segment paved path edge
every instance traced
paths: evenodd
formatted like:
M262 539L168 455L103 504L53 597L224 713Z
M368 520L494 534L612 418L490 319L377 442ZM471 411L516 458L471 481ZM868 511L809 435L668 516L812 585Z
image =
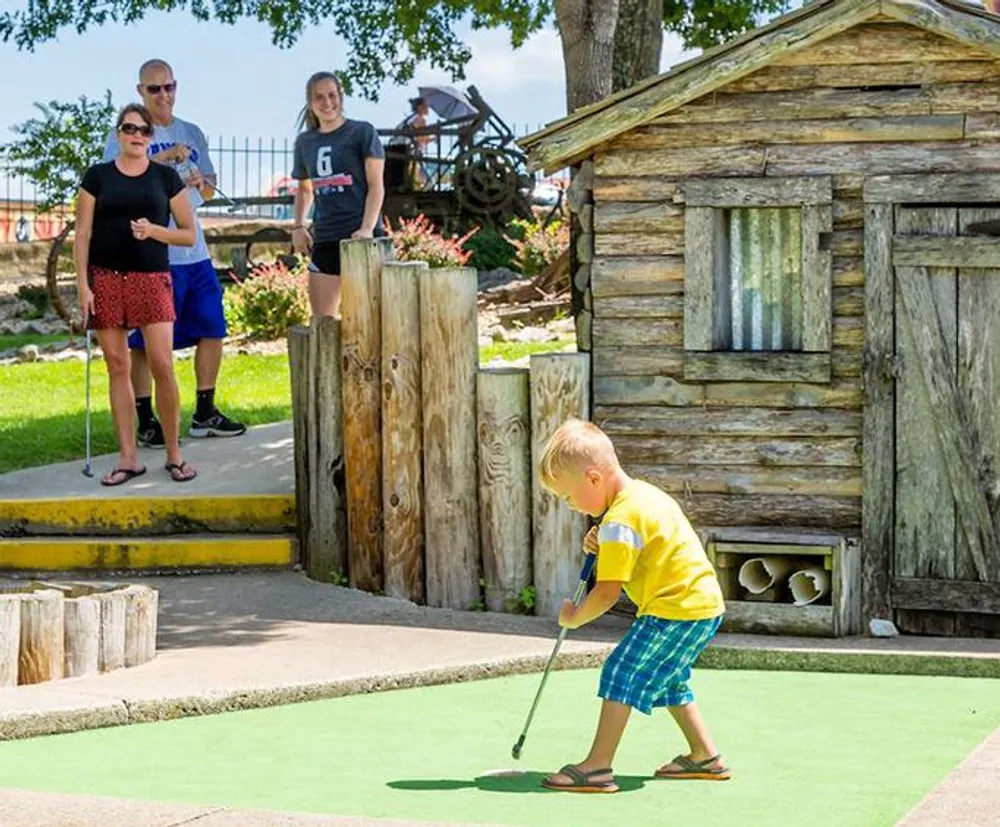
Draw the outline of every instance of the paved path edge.
M522 674L540 673L548 660L547 654L487 661L404 673L231 690L215 690L198 694L149 699L111 698L102 703L90 694L91 702L76 709L34 710L0 715L0 740L14 740L114 726L174 720L181 718L263 708L375 692L430 686ZM811 671L851 673L1000 678L1000 660L946 655L863 652L852 651L768 650L713 645L703 654L698 667L714 669ZM556 670L598 668L614 644L598 644L584 652L562 653L556 659Z

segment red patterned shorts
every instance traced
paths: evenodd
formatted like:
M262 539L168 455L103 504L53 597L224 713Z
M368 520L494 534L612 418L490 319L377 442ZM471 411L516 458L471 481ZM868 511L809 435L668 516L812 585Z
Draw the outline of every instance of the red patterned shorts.
M89 267L89 284L94 296L94 312L90 324L91 329L121 328L131 330L157 323L174 322L175 316L171 276L169 272L125 272L96 267Z

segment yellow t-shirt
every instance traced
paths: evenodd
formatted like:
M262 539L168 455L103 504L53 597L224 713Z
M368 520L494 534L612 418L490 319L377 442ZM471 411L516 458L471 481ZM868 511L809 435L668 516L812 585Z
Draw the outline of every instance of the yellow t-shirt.
M598 536L597 581L623 581L626 594L638 607L638 616L649 615L670 620L697 620L717 617L725 612L724 599L714 570L697 535L676 501L654 485L632 479L616 497L602 519Z

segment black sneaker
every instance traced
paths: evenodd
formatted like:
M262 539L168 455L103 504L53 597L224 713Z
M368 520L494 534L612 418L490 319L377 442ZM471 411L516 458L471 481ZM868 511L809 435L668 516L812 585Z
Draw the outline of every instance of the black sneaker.
M241 435L246 432L246 427L243 423L234 422L216 409L213 414L202 422L193 416L189 430L189 435L194 438L221 437L233 437Z
M157 448L165 447L165 441L163 431L161 425L158 420L154 419L146 427L141 427L137 435L139 445L144 447Z

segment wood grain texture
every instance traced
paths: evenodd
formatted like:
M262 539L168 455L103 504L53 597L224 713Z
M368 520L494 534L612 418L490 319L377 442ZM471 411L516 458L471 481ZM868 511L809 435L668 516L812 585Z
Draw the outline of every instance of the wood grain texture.
M125 655L126 600L121 588L106 592L96 593L92 596L100 605L100 661L99 668L102 673L124 668Z
M100 604L90 596L64 600L64 677L79 677L98 673L100 658Z
M432 606L466 609L480 600L480 562L476 414L476 377L478 369L477 271L467 268L430 269L420 282L421 359L423 412L425 561L427 603Z
M685 352L683 359L683 376L685 381L700 382L731 381L744 382L829 382L831 378L831 358L829 353L769 352L721 352L705 353Z
M834 496L860 498L862 494L860 470L856 468L831 466L788 466L764 467L727 465L703 466L652 464L639 461L627 463L626 469L629 474L659 486L676 497L697 493L748 495Z
M532 477L531 454L530 376L528 369L491 369L479 371L477 377L477 423L479 439L480 526L486 605L490 611L514 611L518 606L518 596L522 589L532 584Z
M861 408L863 393L861 382L850 380L821 385L798 383L748 383L686 384L668 376L631 376L609 375L594 378L594 402L600 405L640 405L661 404L670 406L808 408L816 407Z
M864 497L862 583L862 603L865 623L872 618L891 619L889 577L894 546L894 401L891 368L895 351L894 331L892 322L894 309L894 278L891 260L891 247L894 230L894 217L891 205L871 204L866 206L865 233L865 314L872 322L865 329L864 372L865 402L863 432L863 473Z
M627 257L597 258L592 266L591 288L595 299L620 296L665 295L681 295L684 290L684 259L682 255L667 257L654 256L644 257Z
M877 175L867 178L864 184L864 198L865 202L892 203L904 201L908 203L941 203L954 202L967 203L1000 201L1000 174L980 174L956 172L931 174L924 173L905 175Z
M64 598L62 592L46 589L20 595L20 639L18 681L19 685L32 684L64 678Z
M620 433L616 436L615 445L622 462L643 462L652 457L665 464L698 466L711 465L751 465L771 468L777 466L825 466L860 467L861 438L841 437L790 437L786 438L746 436L646 436Z
M538 467L545 445L559 426L569 418L590 419L590 357L586 354L546 354L530 356L531 433L533 480L533 565L536 594L536 615L551 617L557 615L563 599L572 596L579 574L582 557L582 544L587 525L585 517L573 511L562 501L544 489L538 478Z
M20 594L0 594L0 687L12 687L18 685L18 667L20 643L20 629L21 617Z
M351 587L376 592L383 588L382 442L381 403L381 265L392 258L392 242L387 239L354 239L341 243L342 320L342 389L344 432L344 458L346 475L348 576Z
M592 420L609 434L660 435L664 437L730 435L798 437L861 436L862 414L858 411L831 409L776 410L768 408L754 408L695 410L662 406L596 406Z
M308 435L311 408L309 398L313 375L309 359L310 329L301 325L289 328L287 339L291 393L291 401L293 428L293 462L295 478L296 522L296 536L301 562L307 570L312 551L309 538L311 521L310 508L310 453L312 446Z
M832 251L822 249L820 244L821 234L833 232L832 205L805 205L801 210L802 262L802 349L811 353L829 352L832 346Z
M424 262L386 262L382 270L382 417L383 459L384 571L384 590L388 596L404 598L417 603L424 603L423 426L422 417L420 313L420 280L426 276L428 268Z

